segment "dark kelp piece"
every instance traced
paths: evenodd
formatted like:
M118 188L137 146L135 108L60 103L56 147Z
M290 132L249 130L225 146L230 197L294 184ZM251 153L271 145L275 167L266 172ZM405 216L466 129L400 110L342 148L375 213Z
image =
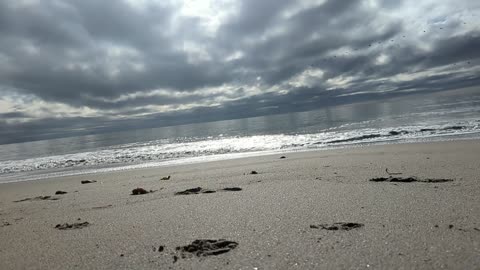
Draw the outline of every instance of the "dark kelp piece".
M421 179L414 177L395 177L389 176L391 177L385 177L373 178L369 179L369 181L376 182L401 182L406 183L415 182L434 183L439 183L455 181L452 179L441 179L443 178L437 179Z
M177 192L176 191L175 195L190 195L204 193L214 193L217 191L204 189L200 187L198 187L196 188L188 189L183 191Z
M59 198L48 196L36 196L38 197L31 198L27 198L15 201L13 202L21 202L28 201L45 200L59 200Z
M134 190L133 188L131 195L142 195L155 192L154 190L149 190L149 191L142 188L135 188Z
M346 222L339 222L331 224L330 224L310 225L310 228L315 229L334 230L339 230L348 231L354 229L360 228L364 226L365 225L360 223Z
M368 181L377 182L416 182L419 180L413 177L405 177L407 178L399 177L381 177L377 178L372 178Z
M419 182L432 183L438 183L451 182L455 180L452 179L422 179L424 180L419 180Z
M163 177L159 180L170 180L171 175L170 177L170 175L166 177Z
M55 195L60 195L67 194L67 192L65 191L59 191L61 190L57 191L56 190Z
M187 253L192 254L199 257L204 256L214 256L229 252L237 247L238 243L233 241L229 241L224 239L215 240L203 239L193 241L191 244L184 246L176 247L176 250L180 251L184 256L186 252Z
M252 171L249 173L253 175L258 174L258 172L253 170L254 171Z
M54 227L57 229L62 230L77 229L81 229L86 227L90 225L90 223L88 222L83 222L81 223L74 223L70 224L68 223L62 224L58 224Z
M240 191L243 189L239 187L228 187L221 190L226 191Z
M94 180L83 180L82 179L81 184L86 184L95 183L98 181Z

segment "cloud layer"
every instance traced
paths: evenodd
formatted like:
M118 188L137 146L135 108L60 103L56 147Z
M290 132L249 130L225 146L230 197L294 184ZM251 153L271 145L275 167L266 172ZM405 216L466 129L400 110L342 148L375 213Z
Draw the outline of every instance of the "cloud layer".
M15 1L0 1L0 134L0 143L121 129L126 126L149 127L190 122L225 119L317 108L321 106L421 91L434 91L478 85L480 70L480 3L466 0L424 1L398 1L382 0L354 1L226 0L180 1L131 0L127 1L21 0Z

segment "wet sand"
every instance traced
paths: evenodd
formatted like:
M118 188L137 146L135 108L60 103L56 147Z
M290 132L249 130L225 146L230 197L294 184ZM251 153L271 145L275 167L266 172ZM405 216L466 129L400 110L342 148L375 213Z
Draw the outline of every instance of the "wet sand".
M261 269L478 269L480 262L480 140L375 146L264 156L213 162L49 179L0 185L0 269ZM82 184L84 180L96 180L90 183Z

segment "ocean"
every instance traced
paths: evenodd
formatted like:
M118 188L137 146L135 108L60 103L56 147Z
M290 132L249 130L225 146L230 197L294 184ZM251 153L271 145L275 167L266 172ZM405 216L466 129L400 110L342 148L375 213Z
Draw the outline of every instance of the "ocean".
M320 108L316 110L258 117L137 130L10 144L0 145L0 183L42 179L58 176L74 175L176 164L207 161L268 154L359 146L370 144L383 144L480 138L480 88L473 88L424 94L413 94L389 99Z

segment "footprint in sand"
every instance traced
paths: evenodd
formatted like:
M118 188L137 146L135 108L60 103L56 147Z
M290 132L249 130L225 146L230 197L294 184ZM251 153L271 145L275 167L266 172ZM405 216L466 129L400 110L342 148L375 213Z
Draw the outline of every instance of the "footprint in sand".
M226 253L234 249L238 246L238 242L230 241L224 239L214 240L206 239L194 240L190 245L176 247L176 250L180 252L182 258L186 258L188 254L189 255L193 255L199 257L210 256L214 256Z

